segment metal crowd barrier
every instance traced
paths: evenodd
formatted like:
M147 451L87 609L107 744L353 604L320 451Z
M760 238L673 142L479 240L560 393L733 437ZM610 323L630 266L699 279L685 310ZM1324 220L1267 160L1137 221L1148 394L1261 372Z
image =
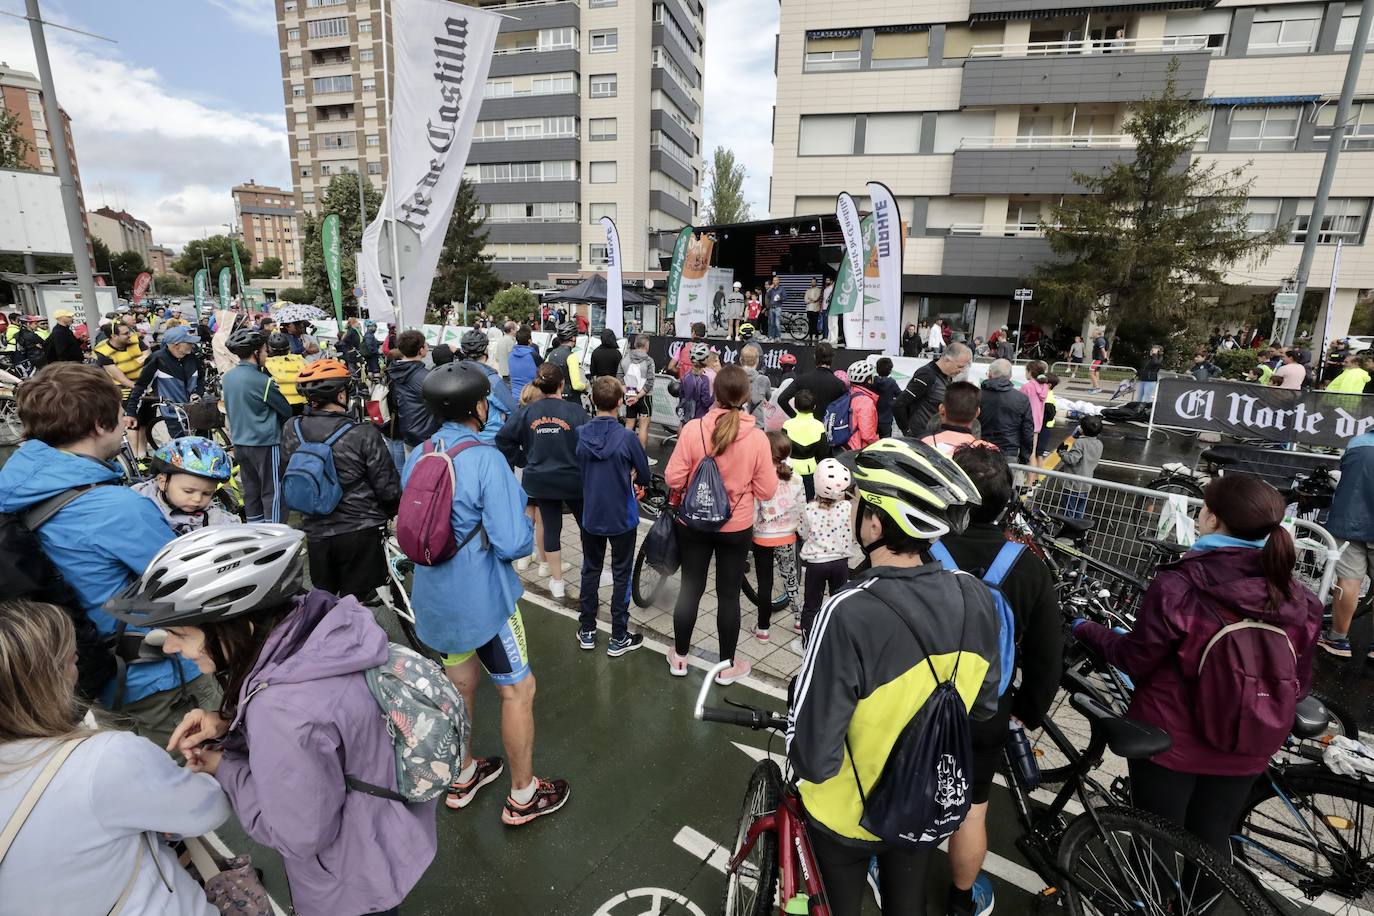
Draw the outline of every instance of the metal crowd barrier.
M1088 379L1091 366L1091 359L1080 363L1072 363L1065 361L1061 361L1050 364L1050 372L1056 375L1062 380L1066 380L1074 378ZM1118 383L1122 381L1133 381L1137 376L1138 370L1132 367L1104 364L1098 367L1099 377L1103 382Z
M1202 500L1099 479L1086 479L1072 474L1012 464L1019 483L1025 487L1025 497L1036 508L1047 513L1077 516L1092 520L1094 527L1086 554L1148 582L1159 556L1141 539L1179 540L1170 523L1181 510L1196 524ZM1318 523L1294 518L1291 527L1297 551L1296 576L1325 604L1332 589L1339 550L1337 540ZM1076 489L1086 483L1085 493Z

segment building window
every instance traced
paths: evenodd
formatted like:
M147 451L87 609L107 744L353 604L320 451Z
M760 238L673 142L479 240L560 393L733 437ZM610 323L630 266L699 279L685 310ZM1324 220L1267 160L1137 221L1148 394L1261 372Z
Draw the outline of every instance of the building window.
M1274 229L1278 224L1281 201L1277 198L1249 198L1246 203L1245 211L1247 231L1254 234L1260 234Z
M577 218L578 204L574 202L534 202L532 203L496 203L484 205L484 217L486 221L494 223L546 222L576 222Z
M359 33L372 33L372 24L370 20L359 20L357 29Z
M589 0L588 4L589 8L603 8L614 7L618 5L618 0Z
M1369 203L1368 199L1330 198L1327 203L1318 237L1318 244L1334 244L1338 239L1347 244L1358 243L1363 233ZM1305 242L1310 220L1313 201L1309 199L1298 202L1297 213L1293 224L1291 242L1296 243Z
M570 27L541 29L538 33L535 48L539 51L568 50L577 48L577 29Z
M597 224L602 216L610 217L613 221L617 216L617 205L614 203L591 203L588 205L589 219L589 224Z
M1307 53L1313 50L1320 25L1321 7L1293 6L1288 7L1274 6L1257 11L1252 25L1247 49L1249 53L1278 54L1290 54Z
M364 118L375 120L377 117L377 107L364 107Z
M595 98L616 98L618 82L616 74L600 74L590 76L590 97Z
M296 143L298 151L309 151L311 147L311 141L307 138L297 139Z
M889 31L878 31L874 38L871 65L872 69L895 69L920 67L928 65L929 49L929 32L924 29L919 30Z
M311 166L301 166L300 171L300 177L306 178L311 177Z
M572 74L564 74L534 78L530 95L548 95L573 93L576 88L576 82ZM517 91L516 95L523 94Z
M317 77L312 79L313 93L317 95L335 92L353 92L353 79L351 75Z
M306 0L306 8L315 8L346 5L347 0Z
M830 155L852 155L854 151L855 115L802 115L800 121L798 155L805 156Z
M331 175L333 172L332 166L329 164L322 164L320 167L320 172L322 176Z
M864 154L871 155L916 154L919 150L919 144L921 113L884 113L872 114L867 117L864 146Z
M372 62L374 59L374 51L371 49L364 49L359 51L359 58L360 62Z
M650 134L650 151L661 151L686 168L692 168L692 157L690 153L661 131L653 130Z
M595 53L612 52L618 50L618 30L614 29L605 29L590 31L590 52Z
M595 161L590 163L590 174L589 178L591 183L615 183L617 179L617 161Z
M609 260L608 253L608 246L603 243L599 244L589 244L588 249L588 260L590 264L601 265L607 264Z
M294 84L292 87L292 96L296 98L303 97L305 94L305 88L303 84Z
M301 70L303 66L301 56L293 56L288 58L288 62L289 70Z
M367 162L367 171L369 175L379 175L382 171L381 162Z
M307 23L307 33L310 39L340 37L349 36L349 21L347 17L338 17L340 18L312 20Z
M291 28L286 30L287 41L299 41L300 37L300 32L299 28Z
M350 132L322 134L316 136L319 148L323 150L332 150L353 148L355 144L354 134Z
M315 196L314 192L310 191L306 191L302 193L302 197L303 203L313 203L315 200Z
M285 0L284 5L284 12L295 12L297 9L297 0Z
M595 141L617 140L617 118L594 118L589 120L589 129L590 139Z
M1343 149L1352 150L1365 150L1374 149L1374 102L1354 102L1352 106L1345 136ZM1320 144L1328 142L1335 122L1336 104L1332 102L1324 105L1317 112L1314 142Z
M1339 24L1335 47L1336 51L1350 51L1353 47L1355 33L1359 17L1359 4L1348 4ZM1367 43L1366 48L1374 48L1374 29L1371 33Z
M376 88L376 82L375 78L365 78L361 80L361 85L362 91L369 92L375 92Z
M1277 108L1253 108L1237 109L1233 112L1230 135L1227 147L1229 151L1269 151L1294 149L1300 120L1300 109L1295 107Z
M804 72L822 72L860 69L860 29L833 29L808 32L805 41Z
M366 145L369 147L378 147L380 143L379 135L366 135Z

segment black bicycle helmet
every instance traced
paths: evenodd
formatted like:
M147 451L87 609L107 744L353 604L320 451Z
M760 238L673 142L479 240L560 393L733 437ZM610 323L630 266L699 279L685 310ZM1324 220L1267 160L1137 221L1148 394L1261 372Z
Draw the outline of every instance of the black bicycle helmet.
M230 335L225 345L230 352L242 359L254 356L263 346L265 342L264 336L259 330L252 328L241 328Z
M578 334L577 322L573 320L568 320L560 323L556 326L555 333L556 339L560 342L574 340Z
M484 332L474 329L464 333L460 340L460 351L464 359L482 359L486 357L489 347L489 339Z
M476 405L491 394L491 386L487 373L482 367L463 362L452 362L431 371L422 382L422 396L431 413L444 420L464 420L475 416Z
M278 331L272 333L268 338L267 343L269 356L278 356L287 355L290 351L290 340L289 336L282 332Z

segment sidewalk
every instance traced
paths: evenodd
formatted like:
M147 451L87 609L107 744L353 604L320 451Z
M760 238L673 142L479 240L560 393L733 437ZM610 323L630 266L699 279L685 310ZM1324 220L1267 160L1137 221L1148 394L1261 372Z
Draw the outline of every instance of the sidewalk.
M774 614L770 629L771 637L769 643L761 643L752 636L752 628L757 618L757 608L741 597L741 632L736 654L752 663L755 675L765 682L784 687L801 665L800 635L792 632L792 612L785 610ZM581 544L577 526L569 516L563 523L562 548L566 594L562 600L553 598L548 587L548 576L539 576L537 564L532 562L521 576L527 591L575 612L580 601ZM631 630L643 632L646 636L669 644L673 642L672 614L681 578L675 574L664 587L657 603L647 609L630 602ZM692 653L712 663L720 660L717 627L717 601L714 577L712 573L700 605L692 642ZM610 585L599 588L599 620L609 620ZM648 530L649 521L640 524L639 541ZM603 567L609 570L609 549Z

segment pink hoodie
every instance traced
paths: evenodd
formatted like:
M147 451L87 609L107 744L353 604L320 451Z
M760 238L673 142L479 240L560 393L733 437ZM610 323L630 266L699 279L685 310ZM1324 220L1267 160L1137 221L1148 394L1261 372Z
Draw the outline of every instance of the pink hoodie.
M771 499L777 490L778 480L766 434L746 414L741 414L741 421L733 443L721 454L715 458L732 507L731 517L720 530L725 533L744 530L754 525L755 501ZM703 417L685 424L680 431L678 441L665 472L665 479L671 491L682 491L709 447L716 424L728 411L716 405Z
M1029 378L1019 390L1029 398L1034 429L1039 432L1043 426L1044 407L1050 390L1047 384Z

